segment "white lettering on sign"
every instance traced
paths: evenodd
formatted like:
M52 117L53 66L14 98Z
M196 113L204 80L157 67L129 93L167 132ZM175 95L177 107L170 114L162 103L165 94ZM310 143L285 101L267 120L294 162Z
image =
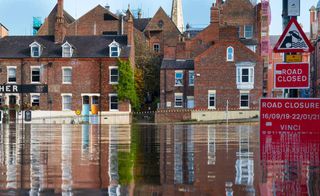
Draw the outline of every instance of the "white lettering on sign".
M263 108L282 108L282 103L278 102L279 103L271 102L263 102L262 105Z
M303 72L302 69L283 69L282 72L282 74L289 75L303 74L301 73Z
M297 131L301 130L301 126L299 125L280 125L281 131Z
M304 82L308 81L308 80L307 76L278 76L277 79L279 82Z
M18 93L18 85L0 85L0 93Z
M18 92L18 86L14 85L16 86L13 86L13 92Z

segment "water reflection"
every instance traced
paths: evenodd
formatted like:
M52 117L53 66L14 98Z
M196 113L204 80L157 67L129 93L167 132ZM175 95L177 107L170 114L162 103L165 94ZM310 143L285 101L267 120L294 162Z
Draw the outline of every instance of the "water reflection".
M27 125L23 127L11 125L4 125L0 132L0 195L110 195L114 196L123 195L239 195L319 195L320 180L319 165L319 157L320 141L318 135L309 136L301 134L290 135L286 133L278 136L262 135L260 144L258 124L232 126L214 125L161 125L157 126L149 125L118 126L110 125L106 126L90 125Z
M298 132L287 132L283 131L275 134L271 132L267 133L265 132L261 134L261 157L263 168L263 176L261 186L261 192L277 195L320 195L320 138L320 133Z

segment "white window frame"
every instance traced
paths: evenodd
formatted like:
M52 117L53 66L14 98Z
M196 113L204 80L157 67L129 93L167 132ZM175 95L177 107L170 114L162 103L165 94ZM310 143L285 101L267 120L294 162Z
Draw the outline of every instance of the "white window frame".
M67 58L71 58L73 55L73 48L71 44L66 41L61 47L62 47L62 57ZM68 50L70 51L67 51Z
M42 52L42 48L40 44L39 43L35 41L34 43L33 41L33 43L29 45L30 49L30 56L36 58L42 57L41 56ZM39 54L40 55L34 55L33 48L38 48Z
M72 67L62 67L62 84L72 84L72 80L73 76L72 78L73 74ZM65 70L71 70L71 82L67 82L64 80L65 76Z
M32 66L30 67L31 75L30 73L31 79L30 77L31 83L32 84L39 84L41 81L41 67L39 66ZM33 69L39 69L39 81L33 81Z
M109 111L118 112L119 110L119 98L117 103L117 107L118 109L113 109L112 110L111 105L112 104L111 99L114 95L115 96L118 98L118 93L117 95L117 93L110 93L109 96Z
M255 74L255 68L254 70L255 64L251 62L241 62L236 64L236 80L237 88L241 90L250 90L254 88ZM244 69L248 69L248 82L243 82L242 77L243 79L242 70Z
M10 84L16 84L17 82L17 67L15 66L7 66L7 83ZM9 82L9 70L11 69L15 69L15 75L16 81L14 82Z
M240 91L239 103L240 109L250 109L250 92L248 91ZM243 106L241 105L242 99L242 95L248 95L248 106Z
M256 50L257 46L255 45L246 45L246 47L255 53L256 53Z
M183 108L183 93L175 93L174 96L174 107L177 108ZM177 103L177 97L181 97L181 106L178 106Z
M179 70L175 71L175 86L184 86L184 72L182 70ZM182 77L183 78L177 78L177 74L180 73L181 73ZM182 80L181 84L179 84L178 85L177 80Z
M194 71L189 71L188 75L189 79L188 77L189 81L188 82L189 84L189 86L194 86L195 79L195 75ZM192 77L194 78L191 78ZM192 81L194 82L191 82Z
M229 46L226 51L226 56L227 62L233 62L234 60L234 48L231 46ZM229 49L233 50L232 51L231 55L232 55L230 59L229 57Z
M118 57L120 57L120 52L121 52L120 48L120 44L115 41L114 39L113 41L109 46L109 57L113 58ZM116 48L115 47L117 48L117 55L112 55L112 48Z
M159 53L161 49L160 44L158 43L154 43L153 46L153 51L157 53ZM156 51L156 45L158 47Z
M62 101L62 111L72 111L72 94L70 93L63 93L62 95L61 93ZM64 100L66 96L71 97L70 109L64 107Z
M34 99L33 98L34 96L38 96L39 98L39 106L37 107L40 107L40 93L30 93L30 102L32 106L33 102Z
M118 84L119 80L119 70L118 66L110 66L109 69L109 84ZM118 78L117 82L112 82L112 80L111 80L113 75L111 75L111 71L114 69L117 69L118 71L118 73L117 78Z
M208 109L211 110L215 110L216 109L217 101L216 90L208 90ZM210 106L210 98L211 96L209 95L215 95L213 96L214 98L214 106Z
M253 25L249 24L245 25L244 26L244 38L249 39L253 38ZM249 27L250 26L252 31L251 32L252 35L250 36L246 36L246 31L247 33L246 28L247 27Z

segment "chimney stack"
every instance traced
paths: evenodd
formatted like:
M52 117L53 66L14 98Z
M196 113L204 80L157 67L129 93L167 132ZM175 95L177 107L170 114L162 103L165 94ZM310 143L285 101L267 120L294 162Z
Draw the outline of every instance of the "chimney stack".
M64 11L63 4L64 4L63 0L58 0L57 12L55 26L55 35L54 33L55 39L55 43L59 43L59 44L63 43L66 33L65 21L64 18Z
M213 2L211 9L211 18L210 22L211 24L214 23L218 23L220 22L219 15L219 9Z

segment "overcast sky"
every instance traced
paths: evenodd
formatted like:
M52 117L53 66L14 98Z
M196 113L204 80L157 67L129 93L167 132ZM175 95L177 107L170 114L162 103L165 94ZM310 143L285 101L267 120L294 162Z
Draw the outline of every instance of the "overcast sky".
M50 12L58 0L0 0L0 23L4 24L10 31L10 35L30 35L32 31L32 17L35 16L45 18ZM84 14L99 4L104 6L107 2L111 6L111 10L115 12L118 10L123 10L127 8L129 3L132 9L142 8L144 17L152 17L159 7L162 6L169 16L171 13L171 4L172 0L65 0L65 10L76 18ZM210 6L214 0L183 0L184 18L185 24L190 23L192 27L205 27L209 22ZM272 12L271 34L281 34L282 25L281 24L281 18L282 0L270 0ZM310 27L309 22L309 9L312 5L316 5L317 0L301 0L301 15L298 19L298 21L303 24L304 31L309 32Z

